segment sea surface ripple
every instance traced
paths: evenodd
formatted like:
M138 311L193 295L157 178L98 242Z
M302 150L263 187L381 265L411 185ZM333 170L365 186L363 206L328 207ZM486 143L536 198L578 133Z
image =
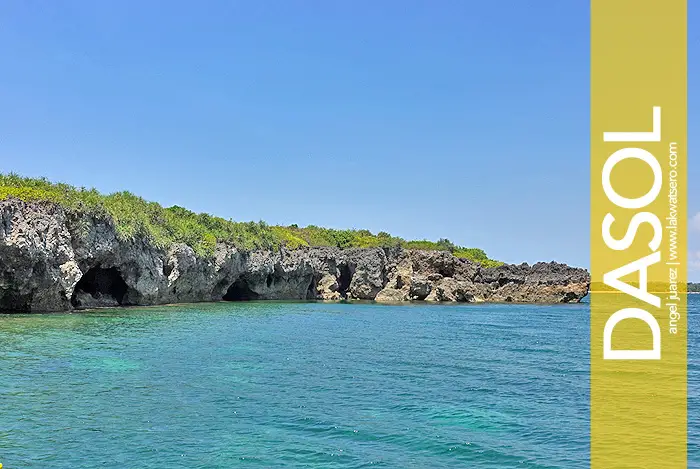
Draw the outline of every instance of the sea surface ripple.
M144 469L261 467L266 468L555 468L589 468L589 305L399 305L254 302L120 309L76 314L0 315L0 460L6 469L64 469L85 468ZM689 467L700 468L700 362L698 358L700 295L690 295L689 410Z

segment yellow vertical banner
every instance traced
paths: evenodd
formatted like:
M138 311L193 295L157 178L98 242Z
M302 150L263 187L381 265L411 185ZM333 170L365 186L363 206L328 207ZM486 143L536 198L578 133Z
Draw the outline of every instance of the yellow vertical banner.
M670 469L687 468L687 322L686 318L687 218L687 108L687 0L591 0L591 346L591 468L596 469L634 468Z

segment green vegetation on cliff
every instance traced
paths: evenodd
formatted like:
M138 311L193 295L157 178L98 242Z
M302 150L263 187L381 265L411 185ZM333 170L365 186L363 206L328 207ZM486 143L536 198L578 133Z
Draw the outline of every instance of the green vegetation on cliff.
M341 230L317 227L312 225L302 228L295 226L270 226L263 222L237 222L205 214L197 214L178 206L165 208L154 202L149 202L128 192L119 192L105 196L94 189L78 188L65 184L51 182L45 179L27 178L12 174L0 174L0 201L12 197L27 201L50 201L70 210L113 219L119 235L125 239L147 238L156 245L164 248L175 242L187 243L203 256L212 254L217 242L226 242L244 250L261 249L273 249L283 245L292 250L304 246L334 246L342 248L359 247L382 247L399 246L410 249L449 251L458 257L469 259L488 267L503 264L487 257L482 249L457 246L445 238L438 241L407 241L384 232L374 234L367 230Z

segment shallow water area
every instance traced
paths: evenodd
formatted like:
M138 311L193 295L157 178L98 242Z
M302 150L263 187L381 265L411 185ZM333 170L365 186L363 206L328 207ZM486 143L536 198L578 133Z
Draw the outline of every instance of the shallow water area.
M589 309L587 304L546 306L501 304L437 305L414 304L396 305L284 302L237 302L102 310L70 314L0 315L0 460L6 469L100 467L119 469L267 467L344 468L376 467L407 468L588 468ZM697 418L699 369L696 354L698 333L690 332L690 467L699 467L700 423ZM696 330L700 295L689 296L691 331Z

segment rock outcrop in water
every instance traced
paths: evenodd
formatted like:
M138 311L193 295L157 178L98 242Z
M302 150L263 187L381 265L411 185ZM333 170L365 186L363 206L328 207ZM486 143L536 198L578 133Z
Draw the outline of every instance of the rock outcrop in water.
M67 211L50 202L26 202L11 198L0 202L0 310L26 312L61 311L102 306L143 305L229 300L283 299L330 300L353 299L393 302L420 300L439 302L540 302L544 303L577 302L588 293L589 276L586 270L555 263L522 264L488 268L442 251L420 251L397 248L344 249L321 247L288 250L243 252L225 244L217 244L214 256L207 258L196 255L193 249L184 244L176 244L167 249L160 249L145 240L125 241L120 239L111 220Z

